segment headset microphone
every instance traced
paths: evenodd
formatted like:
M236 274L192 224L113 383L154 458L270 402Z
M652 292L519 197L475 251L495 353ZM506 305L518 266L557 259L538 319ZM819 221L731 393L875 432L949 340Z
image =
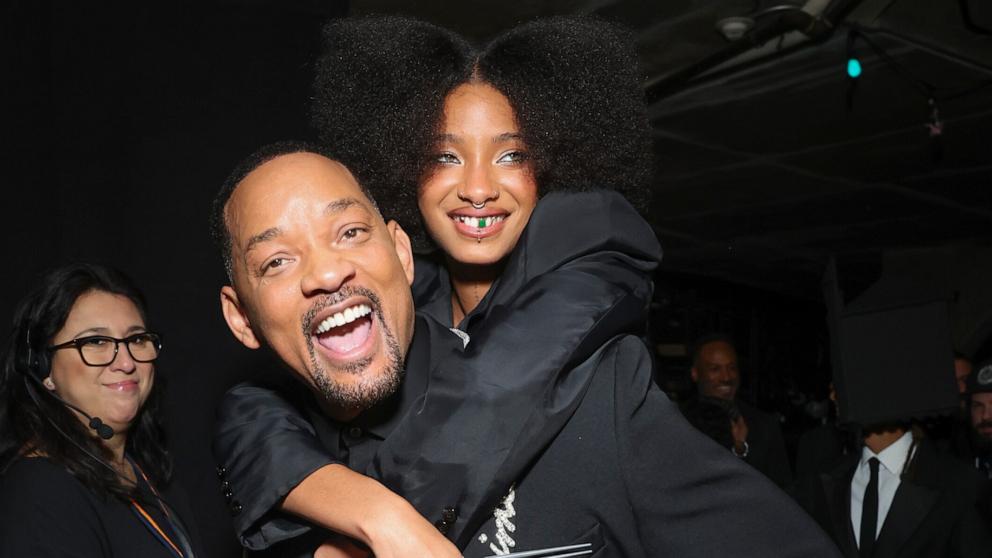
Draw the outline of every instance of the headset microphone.
M112 428L102 422L102 420L98 417L90 417L88 426L96 432L101 439L108 440L114 436L114 432Z
M88 421L88 426L97 433L101 439L108 440L114 436L114 430L103 422L99 417L92 416L87 413L78 407L66 401L57 394L50 390L44 387L43 383L31 374L24 375L33 381L41 387L42 391L46 393L64 405L84 416Z
M99 418L90 415L78 407L66 401L54 392L46 388L41 380L36 377L33 372L39 368L40 364L37 359L33 356L33 351L31 346L30 327L26 332L27 358L29 366L32 370L24 374L26 378L30 379L40 387L42 391L48 394L66 406L79 413L87 419L89 428L95 431L100 438L104 440L110 440L114 435L114 431ZM34 398L33 394L29 389L28 393Z
M88 425L102 440L110 440L116 432L98 417L92 416L76 406L66 401L53 391L46 388L43 383L34 373L41 367L39 361L34 357L30 341L30 327L26 333L28 371L22 371L25 378L25 388L30 398L41 408L41 404L38 397L30 387L30 382L34 382L41 390L76 412L88 419ZM178 540L178 546L181 547L180 556L184 558L196 558L190 542L189 533L179 516L172 509L164 499L160 497L157 491L148 483L154 497L159 503L165 514L166 520L172 528ZM70 436L57 425L50 416L45 415L45 419L65 438L78 449L114 474L128 482L132 481L116 469L94 454Z

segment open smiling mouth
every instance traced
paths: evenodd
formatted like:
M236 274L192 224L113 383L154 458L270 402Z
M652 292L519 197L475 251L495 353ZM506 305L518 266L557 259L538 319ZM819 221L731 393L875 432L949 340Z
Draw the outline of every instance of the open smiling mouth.
M356 356L364 352L372 338L372 331L373 323L371 305L364 303L358 303L330 315L320 321L314 329L313 334L318 344L334 357L344 359Z
M506 220L510 215L506 213L483 215L474 215L451 214L449 216L454 223L457 231L463 235L473 239L480 239L497 234L503 227Z

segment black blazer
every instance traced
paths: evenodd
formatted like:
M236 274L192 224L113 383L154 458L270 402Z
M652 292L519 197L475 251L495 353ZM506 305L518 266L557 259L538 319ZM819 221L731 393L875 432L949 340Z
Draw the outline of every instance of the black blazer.
M940 453L925 439L920 442L909 469L904 475L876 542L874 558L975 558L992 556L992 540L989 529L979 512L977 503L983 491L983 480L968 466ZM831 536L846 557L857 558L858 551L850 518L850 483L861 455L860 451L846 456L829 472L805 477L797 486L797 499Z
M737 405L748 426L748 439L749 451L744 460L764 474L781 488L786 488L792 484L792 472L780 426L773 416L767 414L745 402L738 400Z

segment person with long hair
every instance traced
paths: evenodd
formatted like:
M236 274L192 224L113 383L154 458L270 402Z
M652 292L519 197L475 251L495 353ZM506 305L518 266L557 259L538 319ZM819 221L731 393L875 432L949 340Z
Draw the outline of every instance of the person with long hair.
M164 442L158 407L162 389L154 364L161 350L160 336L148 328L145 299L127 277L112 268L94 264L71 264L48 273L18 307L0 373L0 556L63 557L157 556L191 558L197 543L178 512L188 517L182 497L170 483L171 463Z

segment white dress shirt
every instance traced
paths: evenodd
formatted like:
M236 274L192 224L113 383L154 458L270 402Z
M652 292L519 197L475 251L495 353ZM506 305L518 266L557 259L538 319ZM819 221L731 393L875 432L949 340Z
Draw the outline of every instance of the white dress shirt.
M912 433L907 431L903 436L880 452L876 454L866 446L863 447L860 461L852 479L850 499L851 521L855 538L860 549L860 532L864 494L870 479L870 470L868 462L873 456L879 460L878 477L878 516L876 524L876 539L881 530L901 481L900 477L912 446Z

